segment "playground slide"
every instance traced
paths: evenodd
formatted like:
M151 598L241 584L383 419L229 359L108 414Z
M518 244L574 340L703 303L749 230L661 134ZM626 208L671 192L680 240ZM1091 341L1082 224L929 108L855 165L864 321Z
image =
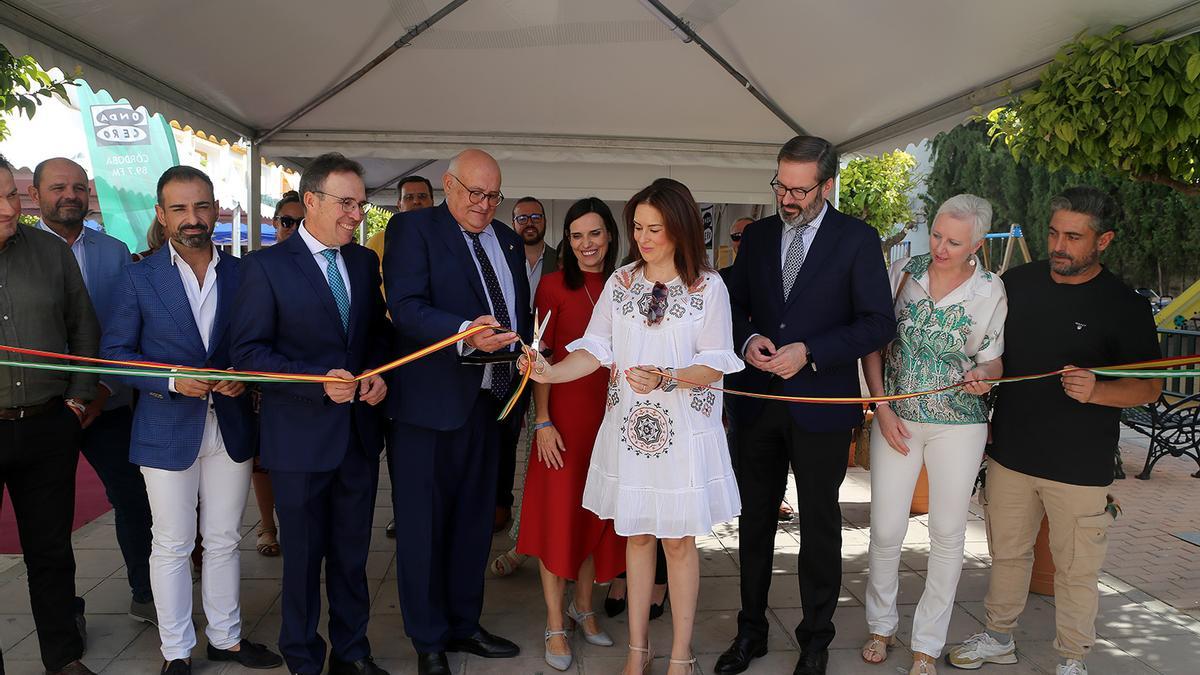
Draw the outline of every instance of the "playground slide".
M1156 314L1155 318L1158 328L1172 329L1186 325L1186 321L1200 311L1200 281L1197 281ZM1182 317L1182 321L1177 321L1177 317Z

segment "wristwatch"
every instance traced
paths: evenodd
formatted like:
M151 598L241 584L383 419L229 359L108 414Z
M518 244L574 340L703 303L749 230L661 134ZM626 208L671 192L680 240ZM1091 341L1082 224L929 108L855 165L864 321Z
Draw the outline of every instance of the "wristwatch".
M660 369L670 377L663 377L660 387L664 393L669 393L675 390L678 385L678 381L674 379L676 372L674 368L665 367Z

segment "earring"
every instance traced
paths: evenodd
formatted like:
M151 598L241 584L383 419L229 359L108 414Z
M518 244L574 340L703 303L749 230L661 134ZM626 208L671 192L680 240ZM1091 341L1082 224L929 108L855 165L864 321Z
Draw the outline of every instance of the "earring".
M976 258L972 257L971 257L968 262L970 266L974 267L977 263Z

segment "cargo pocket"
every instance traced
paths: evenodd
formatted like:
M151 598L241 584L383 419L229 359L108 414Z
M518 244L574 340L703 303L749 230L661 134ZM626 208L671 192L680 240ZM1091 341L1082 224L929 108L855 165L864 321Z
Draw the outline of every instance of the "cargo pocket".
M1113 521L1112 516L1105 511L1098 514L1076 517L1073 541L1074 549L1068 572L1072 575L1097 575L1103 563L1107 548L1107 530Z

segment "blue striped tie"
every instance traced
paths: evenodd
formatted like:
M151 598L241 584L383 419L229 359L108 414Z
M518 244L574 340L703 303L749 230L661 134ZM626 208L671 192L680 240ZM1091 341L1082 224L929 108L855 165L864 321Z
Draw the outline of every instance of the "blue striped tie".
M321 251L327 262L326 273L328 283L339 312L344 330L348 333L350 302L345 284L336 263L338 249L325 249Z

